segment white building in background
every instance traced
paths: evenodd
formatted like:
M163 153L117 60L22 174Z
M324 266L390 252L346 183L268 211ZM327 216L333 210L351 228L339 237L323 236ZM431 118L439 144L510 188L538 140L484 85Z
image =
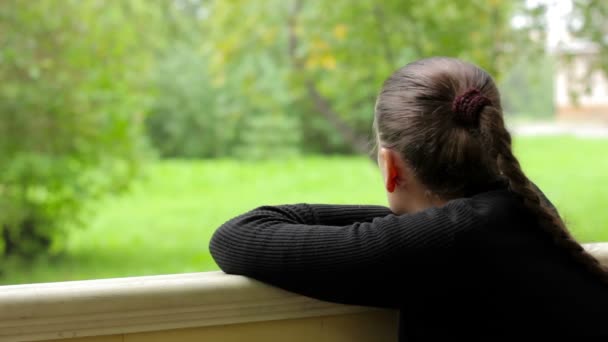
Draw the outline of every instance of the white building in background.
M588 42L572 41L561 44L553 50L556 56L557 63L554 87L554 96L556 116L559 121L590 121L608 123L608 76L598 70L590 72L592 64L600 58L598 46Z
M572 20L573 0L526 0L531 7L541 4L546 6L547 34L547 50L556 57L556 67L554 81L554 98L556 117L561 121L591 121L608 123L608 77L600 72L588 73L590 65L600 57L598 47L592 43L578 40L572 37L568 30L568 25ZM571 91L580 94L576 102L570 95Z

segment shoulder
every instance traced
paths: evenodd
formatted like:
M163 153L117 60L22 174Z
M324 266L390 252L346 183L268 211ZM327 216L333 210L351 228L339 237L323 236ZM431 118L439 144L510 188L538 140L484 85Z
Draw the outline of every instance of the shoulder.
M478 193L473 196L455 199L448 202L441 210L447 214L452 216L455 224L454 237L457 245L463 245L467 246L471 243L484 242L505 236L505 234L510 234L519 229L527 226L530 218L521 201L515 194L507 189L501 189Z
M455 245L460 253L477 256L475 260L487 259L491 255L495 256L503 254L509 254L516 250L521 251L524 247L535 243L538 229L534 229L536 222L519 197L508 189L485 192L459 201L466 205L467 209L476 217L475 224L459 231L455 240Z
M498 221L502 222L511 218L518 217L525 212L523 205L516 195L507 189L499 189L476 194L470 197L459 198L448 201L442 208L431 209L451 217L454 222L467 223L459 225L469 229L493 223Z
M477 194L469 198L467 202L469 207L481 217L490 222L497 220L501 221L516 216L521 215L524 211L524 207L522 202L515 193L507 189L500 189Z
M504 222L513 215L517 216L520 210L517 199L513 194L508 191L499 190L481 193L472 197L464 197L451 200L441 206L433 207L413 213L400 214L390 214L375 218L365 225L369 228L383 235L393 244L410 251L424 249L428 251L437 251L438 249L451 248L460 237L469 235L486 230L497 222ZM361 227L356 223L357 228Z

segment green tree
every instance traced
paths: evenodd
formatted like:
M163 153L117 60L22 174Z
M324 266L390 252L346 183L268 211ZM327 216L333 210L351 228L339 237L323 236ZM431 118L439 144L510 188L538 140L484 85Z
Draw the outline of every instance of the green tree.
M515 115L530 118L549 118L553 116L555 108L554 101L554 91L555 57L551 55L547 54L540 58L531 60L525 56L516 62L503 79L499 86L501 90L503 110L509 115Z
M574 103L578 103L580 95L589 94L593 91L594 81L598 74L608 76L608 27L606 23L608 19L608 3L604 1L590 0L574 0L568 23L568 30L574 41L568 41L560 47L558 55L558 62L561 68L570 69L568 87L569 96Z
M592 59L588 71L590 73L596 70L601 70L608 75L608 2L600 0L573 0L573 9L568 27L569 31L574 37L587 42L592 42L598 49L597 58Z
M115 191L125 187L137 169L142 145L141 123L147 101L147 91L141 86L152 60L150 50L144 50L141 33L147 25L160 17L145 0L113 2L95 0L37 1L6 0L0 4L0 151L0 255L32 256L47 251L60 250L62 238L71 227L79 223L87 203L109 191Z
M539 55L544 42L542 17L543 7L528 9L523 1L468 1L464 2L443 0L419 1L320 1L210 1L206 6L209 14L205 24L208 32L204 45L210 45L210 71L217 84L241 84L238 96L244 102L255 103L259 113L266 115L285 116L297 120L306 144L316 144L305 137L332 136L334 146L347 146L352 150L363 153L367 151L375 96L383 80L395 69L414 59L434 55L446 55L464 58L482 66L501 80L520 55L532 57ZM528 17L528 26L516 28L510 23L515 14Z
M230 117L230 113L220 108L218 98L222 94L211 85L204 56L190 46L181 42L174 45L166 55L160 58L157 68L153 71L156 97L151 105L151 111L146 120L147 131L151 141L162 157L215 157L227 155L234 133L235 123Z

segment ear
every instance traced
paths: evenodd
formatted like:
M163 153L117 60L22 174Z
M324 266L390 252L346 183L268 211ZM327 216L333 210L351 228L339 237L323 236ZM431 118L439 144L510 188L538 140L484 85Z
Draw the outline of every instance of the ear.
M381 168L383 171L385 186L386 190L391 193L395 191L395 189L399 184L401 180L400 174L399 159L395 152L389 149L385 148L381 148L379 155L380 156L379 161L381 164Z

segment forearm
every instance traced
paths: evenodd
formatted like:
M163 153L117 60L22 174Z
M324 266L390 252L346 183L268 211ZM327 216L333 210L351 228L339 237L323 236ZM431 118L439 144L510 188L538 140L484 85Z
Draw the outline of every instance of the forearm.
M465 205L455 203L439 208L431 208L422 212L402 215L391 214L389 209L379 206L297 204L259 207L229 220L219 227L212 237L209 248L211 254L220 268L226 273L243 275L299 293L321 299L344 303L390 307L399 301L400 292L406 287L415 287L423 280L428 280L429 275L423 270L435 260L449 260L456 231L460 231L476 215ZM396 273L406 275L407 283L402 283Z
M336 204L309 204L301 203L299 204L291 204L275 206L275 208L299 214L298 223L307 224L333 225L338 226L347 225L359 222L370 222L377 217L383 217L393 213L388 207L377 205Z

